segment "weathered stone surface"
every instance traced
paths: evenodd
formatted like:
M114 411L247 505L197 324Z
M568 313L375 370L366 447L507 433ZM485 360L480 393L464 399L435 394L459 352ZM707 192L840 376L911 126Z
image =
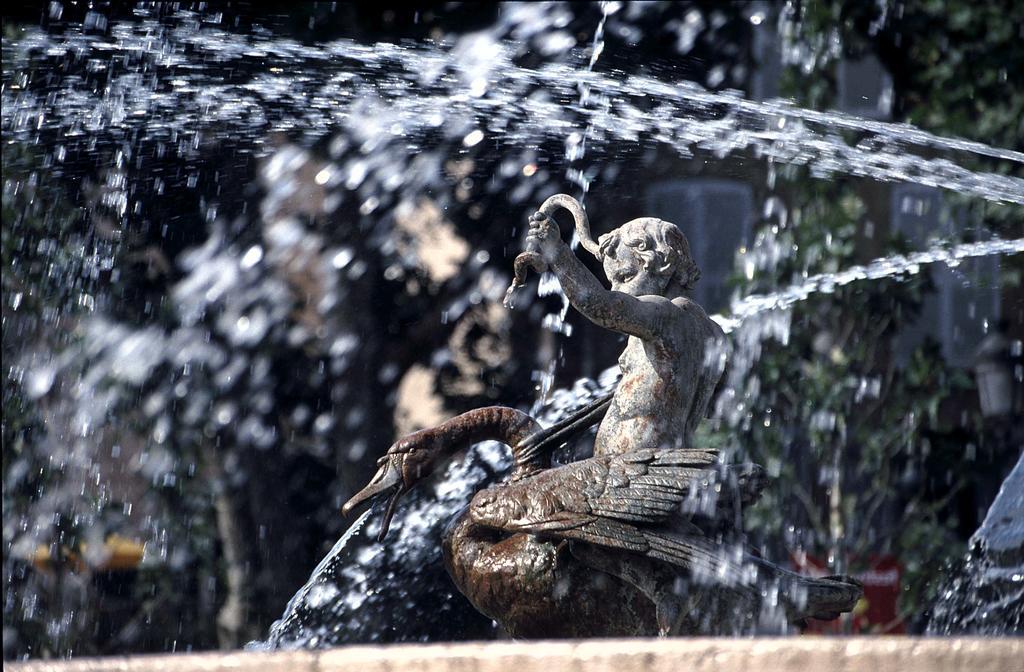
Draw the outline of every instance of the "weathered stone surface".
M520 643L516 642L345 647L326 651L265 652L218 654L191 654L30 662L4 665L13 672L394 672L400 670L420 670L427 672L550 672L555 669L582 672L796 672L820 671L841 672L1008 672L1024 669L1024 641L1018 639L858 638L799 638L769 639L665 639L593 640Z

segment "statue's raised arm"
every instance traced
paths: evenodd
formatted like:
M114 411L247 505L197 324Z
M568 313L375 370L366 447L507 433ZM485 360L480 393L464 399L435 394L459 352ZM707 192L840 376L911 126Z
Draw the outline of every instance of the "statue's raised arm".
M692 286L691 273L696 272L684 237L673 224L652 218L637 219L602 237L598 253L612 287L608 289L585 267L560 238L557 225L549 217L535 217L530 220L528 244L537 249L549 270L555 274L572 306L595 324L649 341L658 341L671 336L679 327L678 320L684 316L670 300L681 296Z

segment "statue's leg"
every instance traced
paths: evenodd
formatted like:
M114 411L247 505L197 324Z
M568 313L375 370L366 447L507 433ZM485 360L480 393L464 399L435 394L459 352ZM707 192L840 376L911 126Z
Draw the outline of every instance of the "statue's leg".
M591 568L614 576L631 585L647 597L654 605L660 636L677 635L681 630L688 633L696 632L697 624L691 620L691 614L698 605L699 598L696 594L677 592L676 586L680 577L668 566L660 562L632 554L625 554L589 544L572 542L569 551L581 562Z

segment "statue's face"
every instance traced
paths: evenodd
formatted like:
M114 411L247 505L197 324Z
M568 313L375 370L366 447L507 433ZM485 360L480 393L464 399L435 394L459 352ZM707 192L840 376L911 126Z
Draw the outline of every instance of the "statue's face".
M671 273L658 272L657 269L646 269L641 252L655 249L655 242L644 226L641 220L635 220L625 224L608 235L612 241L609 245L603 247L603 268L613 290L636 296L649 295L662 295L668 284Z

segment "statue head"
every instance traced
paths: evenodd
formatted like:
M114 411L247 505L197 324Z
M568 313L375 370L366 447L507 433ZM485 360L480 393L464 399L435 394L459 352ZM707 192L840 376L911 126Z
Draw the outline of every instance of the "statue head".
M693 288L700 276L700 271L692 257L687 239L675 224L655 218L645 217L632 220L598 239L599 257L613 290L636 296L647 295L659 295L671 298L685 293Z

